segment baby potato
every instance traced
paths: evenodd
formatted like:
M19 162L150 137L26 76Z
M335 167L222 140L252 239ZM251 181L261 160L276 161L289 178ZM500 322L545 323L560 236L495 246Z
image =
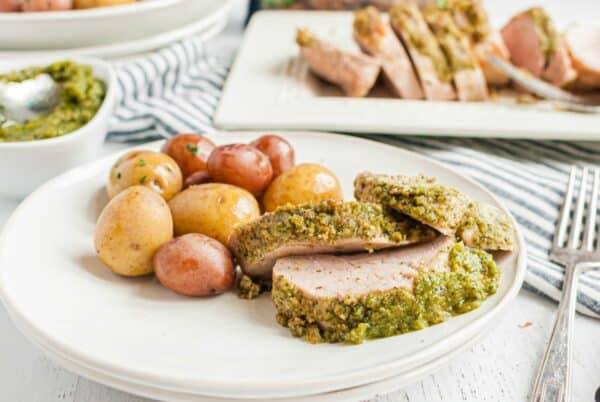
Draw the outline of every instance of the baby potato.
M22 0L22 9L27 12L34 11L52 11L69 10L73 8L73 0Z
M173 238L173 223L169 208L165 200L155 192L146 187L137 185L127 188L112 199L103 210L97 222L95 233L95 249L102 262L115 273L126 276L139 276L153 273L152 259L157 249Z
M169 139L163 146L161 151L168 155L176 161L180 168L184 179L186 179L195 172L206 171L207 167L207 161L210 155L216 146L212 141L204 136L196 134L180 134Z
M124 4L135 3L137 0L74 0L76 10L77 9L84 9L89 8L104 7Z
M175 234L180 235L191 233L200 233L216 239L228 246L230 237L235 227L256 219L260 214L259 206L255 198L248 192L238 187L220 183L209 183L190 187L177 195L168 202L173 217Z
M110 172L107 188L109 198L113 197L126 188L136 185L143 185L155 191L167 200L171 199L174 195L181 191L182 187L182 174L176 162L168 156L162 153L147 151L131 151L122 156L113 166Z
M202 170L204 171L198 171L194 173L187 177L184 181L184 188L187 188L193 185L198 185L212 182L213 181L209 174L207 170Z
M232 287L235 279L235 265L230 251L218 241L202 234L191 233L172 240L161 246L154 256L153 261L154 270L157 278L164 286L180 294L190 296L207 296L222 293Z
M255 147L269 157L273 170L273 178L277 177L282 173L292 168L295 163L295 153L293 148L289 142L283 138L279 136L271 134L262 136L251 143L251 145Z
M22 0L0 0L0 12L16 12L21 10Z
M215 182L226 183L241 187L256 196L262 194L273 178L273 172L269 157L251 145L245 144L232 144L216 147L208 159L208 172Z
M338 179L330 170L323 166L316 164L300 164L285 172L275 179L268 188L263 197L263 206L267 212L273 211L278 207L290 203L296 205L311 202L318 202L322 200L334 200L339 201L343 200L343 193Z

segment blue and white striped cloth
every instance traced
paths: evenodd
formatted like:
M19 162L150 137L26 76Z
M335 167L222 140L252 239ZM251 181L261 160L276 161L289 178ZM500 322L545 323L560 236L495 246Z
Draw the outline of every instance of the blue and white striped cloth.
M600 143L482 139L415 137L399 137L376 135L371 138L421 153L452 166L477 180L503 200L522 227L529 250L528 270L525 287L556 300L559 296L563 272L562 268L547 259L555 222L567 182L571 165L577 163L600 165ZM113 141L141 142L170 136L182 132L212 133L212 120L227 73L230 61L218 60L208 54L200 40L189 39L137 60L117 64L118 78L121 97L113 120L109 139ZM591 271L581 277L578 299L580 312L600 318L600 271Z

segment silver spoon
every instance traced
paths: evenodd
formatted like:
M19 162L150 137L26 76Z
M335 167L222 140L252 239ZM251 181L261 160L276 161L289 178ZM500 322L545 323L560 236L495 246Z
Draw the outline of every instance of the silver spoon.
M600 99L592 97L579 96L559 88L533 76L525 70L519 68L497 56L491 55L488 59L492 64L503 72L515 82L538 97L551 101L560 109L581 113L600 113Z
M0 82L0 126L8 126L16 124L21 124L35 117L48 114L55 108L59 101L62 88L60 84L55 82L48 74L40 74L34 78L18 82Z

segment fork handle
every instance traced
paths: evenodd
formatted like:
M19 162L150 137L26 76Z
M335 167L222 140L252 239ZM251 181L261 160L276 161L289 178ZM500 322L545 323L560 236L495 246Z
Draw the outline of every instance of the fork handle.
M577 285L579 273L576 264L571 263L565 267L565 278L563 283L562 294L554 327L541 365L539 369L530 402L570 402L571 377L572 365L572 343L577 293Z

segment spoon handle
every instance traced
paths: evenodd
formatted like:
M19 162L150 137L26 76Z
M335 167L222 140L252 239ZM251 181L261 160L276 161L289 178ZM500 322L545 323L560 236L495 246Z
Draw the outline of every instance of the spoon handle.
M534 389L529 402L571 402L570 393L572 361L572 343L577 293L578 271L574 263L565 267L565 277L562 296L558 309L558 313L550 340L537 376Z

